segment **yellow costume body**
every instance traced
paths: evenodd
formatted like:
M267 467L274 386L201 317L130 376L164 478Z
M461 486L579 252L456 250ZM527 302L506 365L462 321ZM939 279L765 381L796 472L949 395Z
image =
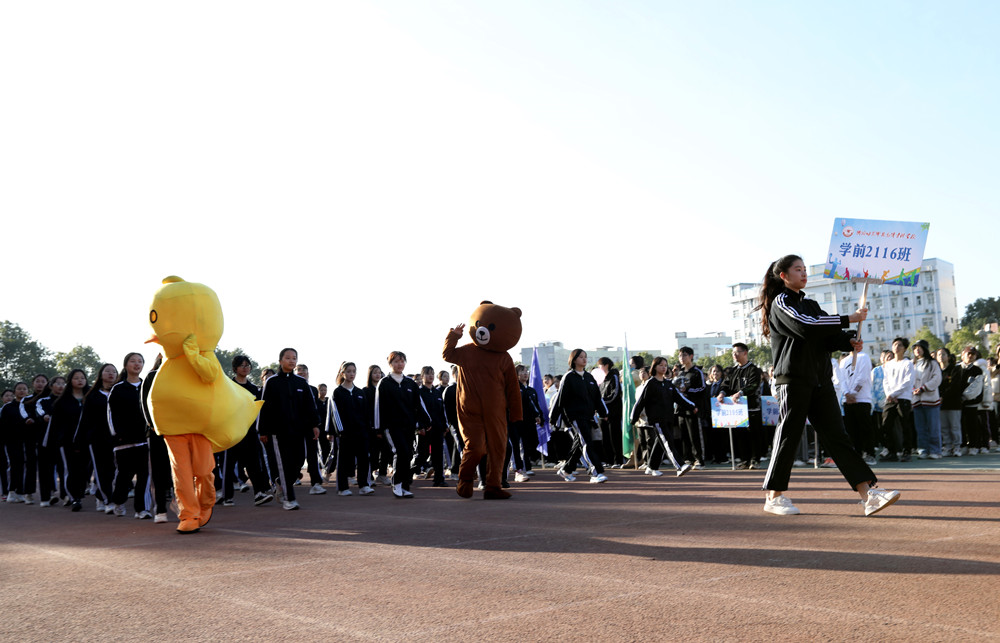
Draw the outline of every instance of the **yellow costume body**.
M192 533L209 521L215 499L212 453L225 450L240 442L255 419L263 402L254 400L252 395L226 376L214 352L223 330L223 314L217 295L210 287L171 276L166 278L154 297L148 316L155 335L147 341L163 346L164 361L157 373L149 395L149 405L155 431L164 437L169 450L175 489L180 511L179 533Z

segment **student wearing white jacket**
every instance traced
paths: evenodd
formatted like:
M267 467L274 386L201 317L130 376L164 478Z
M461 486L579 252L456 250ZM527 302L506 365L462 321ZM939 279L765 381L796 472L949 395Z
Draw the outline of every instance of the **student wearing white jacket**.
M870 357L862 350L858 349L846 355L840 362L840 368L844 393L843 397L844 421L846 430L855 448L865 459L867 464L871 465L875 464L874 453L874 436L872 426L872 383L871 379L872 365Z
M883 460L909 462L911 458L910 454L913 449L912 428L912 407L914 371L912 362L904 356L909 344L907 338L900 337L893 339L892 348L895 357L883 366L883 387L886 397L883 413L883 427L888 448L890 452Z
M912 351L914 357L913 414L917 440L918 459L939 459L942 453L941 442L941 428L940 411L942 400L939 390L942 380L942 372L940 367L931 355L928 344L924 339L914 343Z

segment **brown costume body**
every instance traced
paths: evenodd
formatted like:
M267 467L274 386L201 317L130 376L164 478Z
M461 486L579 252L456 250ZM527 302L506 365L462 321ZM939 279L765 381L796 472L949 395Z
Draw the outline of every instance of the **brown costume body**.
M455 347L462 336L461 331L451 330L447 336L442 356L445 360L460 366L457 381L457 412L459 427L464 444L457 491L463 498L472 496L472 482L483 455L487 455L487 477L484 483L487 498L509 496L500 489L507 441L507 423L522 420L521 394L512 359L507 352L520 338L520 310L489 305L490 310L483 304L474 314L474 321L490 313L501 313L498 325L504 323L503 314L515 312L516 332L511 328L505 333L498 328L493 329L492 341L486 340L490 347L485 349L476 338L474 325L470 330L476 343Z

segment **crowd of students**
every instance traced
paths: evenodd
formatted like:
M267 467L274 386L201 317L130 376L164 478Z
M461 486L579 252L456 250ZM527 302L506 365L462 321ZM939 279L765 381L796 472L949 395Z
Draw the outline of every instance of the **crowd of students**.
M411 481L426 478L439 488L457 479L462 449L456 414L455 373L425 367L417 374L405 375L406 355L396 350L389 355L387 374L377 365L368 366L365 382L356 382L357 366L347 361L340 367L332 395L325 383L313 388L294 348L282 349L277 373L267 368L260 374L261 388L252 383L250 359L240 355L233 360L234 381L266 404L240 444L217 455L216 485L221 506L235 505L236 492L252 489L253 504L262 506L277 498L285 510L299 509L295 488L304 484L306 469L308 494L326 494L325 482L335 483L338 495L371 495L377 486L386 486L397 499L412 499ZM622 377L608 357L597 362L604 375L599 385L588 367L586 351L573 350L566 375L544 377L546 405L554 432L547 446L558 477L575 482L578 467L583 466L592 484L606 483L605 468L634 468L649 476L661 476L665 459L677 476L734 458L741 468L756 469L768 456L774 427L762 427L762 396L771 395L770 375L748 360L747 345L733 345L734 367L711 366L707 377L693 361L693 350L683 347L677 365L660 355L647 367L639 356L631 360L637 391L630 418L636 447L629 457L622 451ZM94 495L98 512L126 516L129 496L135 518L166 522L172 483L166 446L153 429L146 401L160 362L142 379L143 355L129 352L120 371L112 364L102 365L93 384L81 368L51 379L41 374L4 392L0 412L0 479L5 502L35 504L45 507L61 504L79 512L86 495ZM868 463L986 453L998 444L996 404L1000 399L997 356L985 361L972 346L963 351L959 363L945 347L932 354L925 341L916 341L907 357L908 340L898 337L874 368L866 352L855 350L830 366L852 448ZM504 484L530 481L540 460L538 433L543 411L524 366L517 367L525 419L509 425ZM736 431L731 445L728 431L711 428L710 401L742 398L747 400L751 426Z

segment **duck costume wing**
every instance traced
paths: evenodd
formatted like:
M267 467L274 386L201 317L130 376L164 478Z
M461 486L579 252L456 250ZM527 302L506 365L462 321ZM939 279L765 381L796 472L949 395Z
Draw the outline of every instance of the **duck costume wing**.
M254 400L253 396L226 376L214 352L223 331L223 312L216 293L207 286L171 276L164 279L150 306L149 318L154 334L148 341L162 346L165 359L158 372L150 391L149 404L155 431L160 435L202 434L209 440L215 453L229 448L241 441L258 415L263 402Z

